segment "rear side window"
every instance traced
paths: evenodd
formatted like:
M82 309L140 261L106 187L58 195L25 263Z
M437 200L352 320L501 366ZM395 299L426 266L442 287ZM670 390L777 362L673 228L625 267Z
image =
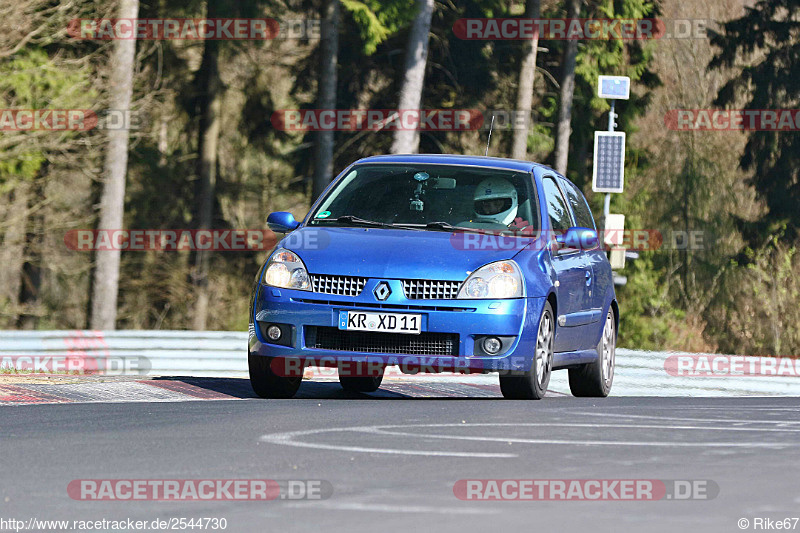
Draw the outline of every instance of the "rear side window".
M561 180L562 186L575 217L577 226L592 229L596 229L591 211L581 191L573 184L567 180Z
M548 176L543 179L543 185L547 206L547 210L551 225L553 230L567 230L571 225L571 220L568 208L554 178Z

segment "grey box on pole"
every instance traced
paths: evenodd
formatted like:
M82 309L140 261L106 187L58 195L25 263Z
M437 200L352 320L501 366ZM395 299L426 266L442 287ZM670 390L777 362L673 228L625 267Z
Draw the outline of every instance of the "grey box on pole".
M606 99L621 99L625 100L629 99L630 93L630 78L625 76L610 76L600 75L598 82L598 97Z

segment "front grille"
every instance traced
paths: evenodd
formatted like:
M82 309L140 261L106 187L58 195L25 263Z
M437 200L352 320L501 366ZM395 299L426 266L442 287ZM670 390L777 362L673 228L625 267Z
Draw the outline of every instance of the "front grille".
M474 307L439 306L435 305L419 305L415 304L411 305L376 303L371 303L356 301L332 300L325 300L298 298L291 298L291 301L310 304L336 306L336 307L371 308L392 310L413 311L417 312L426 311L463 312L474 312L478 309Z
M403 289L407 299L417 300L422 299L456 299L461 282L457 281L437 280L402 280Z
M358 296L362 291L366 283L367 279L365 278L349 276L341 276L312 274L310 275L313 292L343 296Z
M445 333L423 332L417 335L408 334L364 332L340 330L332 327L306 327L306 347L336 351L344 351L393 354L454 356L458 354L459 339L457 334Z

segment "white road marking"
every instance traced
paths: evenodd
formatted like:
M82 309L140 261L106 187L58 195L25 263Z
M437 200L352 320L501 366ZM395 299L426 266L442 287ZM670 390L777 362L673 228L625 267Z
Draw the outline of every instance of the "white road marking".
M487 442L496 442L534 444L591 445L647 446L690 447L778 448L791 446L787 443L753 443L731 442L683 442L667 441L663 442L641 441L579 440L549 439L531 439L512 437L490 437L426 434L392 431L387 431L380 428L403 427L467 427L504 426L514 427L525 426L548 426L553 424L545 423L530 424L526 423L517 424L507 423L479 423L475 424L442 424L395 426L373 426L364 430L371 433L395 436L399 436ZM615 426L596 425L598 428ZM563 424L568 427L572 424Z
M386 448L374 448L355 446L347 446L305 442L293 440L297 437L323 433L348 431L355 432L365 432L366 427L344 427L342 428L329 428L262 435L259 440L264 442L288 446L365 453L375 453L405 455L428 456L466 457L477 458L517 458L517 454L500 453L466 452L430 450L406 450Z
M463 452L447 450L407 450L391 448L379 448L306 442L296 439L306 436L337 432L353 432L400 437L487 442L533 444L550 444L583 446L600 445L655 447L753 448L781 449L794 445L790 443L740 442L697 442L567 439L507 437L429 434L395 430L414 428L491 427L564 427L650 429L771 432L784 433L798 432L798 429L687 426L644 424L612 424L556 423L542 422L540 423L468 423L385 425L359 426L317 429L262 435L259 440L266 443L298 447L350 452L427 456L440 456L486 458L516 458L517 454L478 452Z
M450 507L416 506L362 503L330 502L322 501L324 502L315 501L313 505L315 509L339 510L344 511L361 511L395 513L426 513L463 515L468 514L484 515L489 514L498 514L500 510L495 510L483 508L479 509L472 508ZM287 504L287 507L303 508L308 506L302 503Z
M726 427L683 426L673 425L641 424L600 424L578 423L562 423L541 422L533 424L505 424L497 423L497 425L518 426L526 426L530 425L534 426L551 427L576 427L599 428L620 428L643 429L665 429L688 430L739 431L778 432L782 433L791 432L800 432L800 428L785 429L777 428ZM459 426L470 425L472 424L458 424ZM496 425L492 424L487 423L487 425ZM425 436L424 434L419 436Z

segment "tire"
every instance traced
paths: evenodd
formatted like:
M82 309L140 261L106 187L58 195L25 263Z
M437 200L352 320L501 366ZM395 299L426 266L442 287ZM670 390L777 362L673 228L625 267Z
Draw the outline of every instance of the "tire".
M610 391L613 382L615 362L616 334L616 325L613 311L609 309L606 318L601 339L597 347L598 359L594 362L569 370L569 384L571 392L575 397L607 397Z
M339 370L339 380L342 387L346 391L367 393L377 391L381 384L384 374L384 368L381 368L379 376L350 376L342 375L342 369Z
M530 369L520 375L500 375L500 386L503 396L508 399L542 399L546 393L552 371L554 344L555 328L554 314L550 303L546 302L538 325L536 349Z
M277 374L273 371L271 365L273 358L249 354L248 356L249 372L251 385L255 393L262 398L283 399L292 398L296 393L300 386L302 380L302 376L296 377L284 377Z

